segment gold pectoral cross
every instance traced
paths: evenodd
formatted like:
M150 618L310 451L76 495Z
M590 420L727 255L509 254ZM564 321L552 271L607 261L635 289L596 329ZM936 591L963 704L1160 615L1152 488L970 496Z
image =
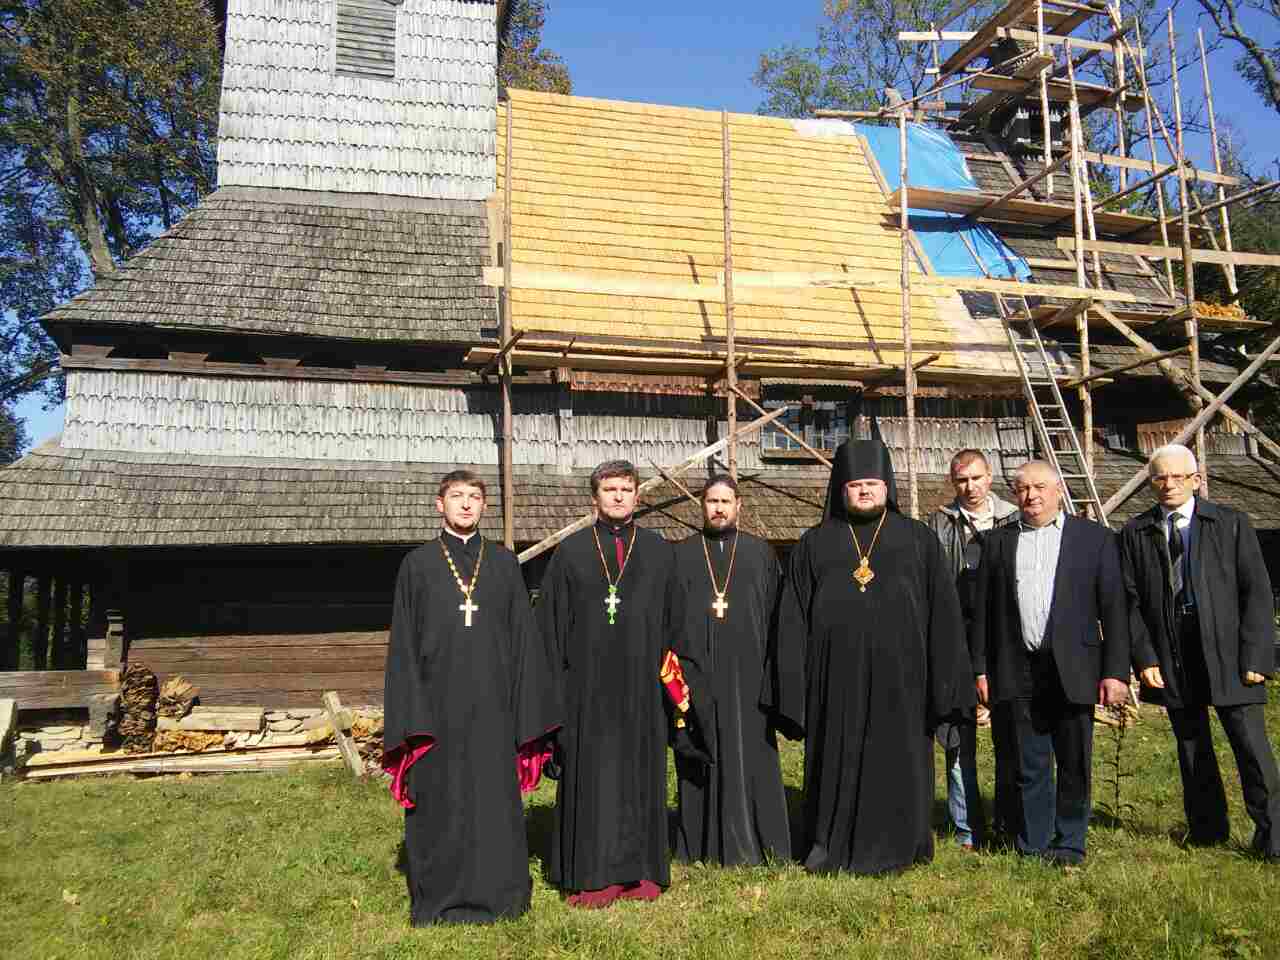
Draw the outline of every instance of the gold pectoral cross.
M724 593L716 593L716 599L711 605L718 619L724 619L725 613L728 606Z
M863 556L859 565L853 573L853 578L859 585L860 592L865 592L867 585L876 577L870 566L868 557Z
M464 613L464 627L472 627L472 612L479 610L478 605L473 604L470 594L466 594L464 603L457 608Z

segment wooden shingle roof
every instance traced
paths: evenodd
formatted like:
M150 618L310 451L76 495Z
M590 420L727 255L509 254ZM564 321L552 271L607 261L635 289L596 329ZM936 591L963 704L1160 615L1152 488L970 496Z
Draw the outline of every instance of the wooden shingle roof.
M496 322L494 291L482 285L482 269L489 261L488 225L483 203L349 195L302 191L228 187L209 195L178 224L124 264L118 272L44 316L47 323L90 323L238 333L284 334L353 340L476 343Z
M68 449L51 440L0 473L0 548L414 543L433 535L440 523L434 505L439 478L457 464L383 464L165 455ZM793 541L820 518L827 480L824 469L808 467L779 467L743 474L744 528L776 542ZM538 541L583 515L589 502L588 472L561 474L516 466L516 540L523 543ZM1244 457L1215 456L1211 463L1212 497L1249 514L1260 529L1280 529L1280 467ZM666 486L649 498L643 523L670 538L682 538L698 524L697 507ZM1143 462L1135 456L1104 450L1097 465L1098 484L1104 498L1124 483ZM943 475L920 476L920 504L926 512L952 499L951 487ZM484 524L487 535L500 536L499 483L495 466L473 468L489 482L491 505ZM1118 524L1148 508L1153 501L1145 489L1126 502L1112 517ZM1005 477L999 477L996 490L1010 500Z

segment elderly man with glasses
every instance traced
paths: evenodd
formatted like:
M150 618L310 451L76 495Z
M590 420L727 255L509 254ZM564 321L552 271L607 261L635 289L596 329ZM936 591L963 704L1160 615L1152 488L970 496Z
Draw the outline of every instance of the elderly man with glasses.
M1202 479L1194 453L1182 445L1169 445L1156 450L1150 461L1151 481L1158 504L1126 524L1121 535L1122 567L1129 602L1133 665L1142 683L1143 699L1165 704L1178 748L1190 844L1220 844L1229 838L1226 797L1212 741L1207 707L1214 706L1236 758L1246 809L1256 825L1252 848L1267 859L1280 859L1280 775L1264 726L1265 680L1274 667L1272 589L1255 531L1245 514L1199 496Z

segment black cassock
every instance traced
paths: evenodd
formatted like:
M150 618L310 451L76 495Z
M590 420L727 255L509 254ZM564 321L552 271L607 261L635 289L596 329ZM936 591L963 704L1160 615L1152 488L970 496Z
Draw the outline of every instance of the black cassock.
M775 620L781 580L777 558L768 542L745 533L707 534L698 533L675 546L685 616L676 632L674 645L691 692L692 711L689 721L694 739L716 759L712 767L676 754L680 809L675 855L685 860L702 860L730 865L762 863L766 852L788 860L791 855L789 824L774 725L759 699ZM709 556L720 588L728 582L723 620L711 606L716 597L706 564Z
M463 597L438 542L432 541L410 553L403 561L397 582L385 680L385 746L389 768L408 752L431 745L408 769L403 790L416 805L405 814L405 849L413 925L441 922L485 922L521 914L529 905L531 889L527 843L516 765L518 747L536 740L562 721L552 674L515 555L500 545L485 540L474 600L472 627L464 626ZM467 543L442 533L463 581L470 581L481 540L477 534Z
M959 601L938 540L925 525L890 510L870 561L875 578L862 593L852 575L859 562L847 522L833 519L806 533L792 554L788 597L784 599L781 635L790 643L804 643L805 810L805 868L816 871L844 870L879 874L933 858L933 728L957 709L973 705L973 680L964 646ZM875 530L875 521L854 525L865 552ZM799 703L799 691L785 691L784 702Z
M630 524L618 531L601 522L572 535L559 545L544 577L537 609L544 637L559 668L566 720L559 734L562 766L550 860L551 881L566 891L595 890L647 880L665 886L669 884L666 811L666 708L659 675L669 636L668 614L675 588L672 547L658 535ZM614 581L619 576L614 534L620 535L624 552L635 535L634 547L617 590L620 602L610 625L606 602L609 592L600 552Z
M836 451L824 522L803 534L790 559L788 580L781 606L776 683L764 699L805 730L804 864L810 871L873 874L903 869L933 857L931 810L934 793L932 732L938 723L975 704L975 693L956 587L937 538L928 527L897 512L895 483L887 449L878 441L848 441ZM890 504L877 542L871 546L880 516L853 519L853 527L874 575L863 592L852 576L860 561L843 498L847 479L885 479Z

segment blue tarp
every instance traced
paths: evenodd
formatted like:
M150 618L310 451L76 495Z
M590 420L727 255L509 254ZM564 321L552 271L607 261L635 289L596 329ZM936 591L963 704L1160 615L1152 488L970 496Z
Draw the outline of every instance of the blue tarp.
M908 208L909 223L938 273L943 276L994 277L1028 280L1032 274L1026 262L985 226L975 224L957 214ZM908 148L908 185L954 190L979 190L968 170L963 155L945 134L923 125L911 123L907 126ZM895 126L857 124L856 128L868 141L892 193L900 186L899 129ZM963 233L983 260L978 264L962 238Z

